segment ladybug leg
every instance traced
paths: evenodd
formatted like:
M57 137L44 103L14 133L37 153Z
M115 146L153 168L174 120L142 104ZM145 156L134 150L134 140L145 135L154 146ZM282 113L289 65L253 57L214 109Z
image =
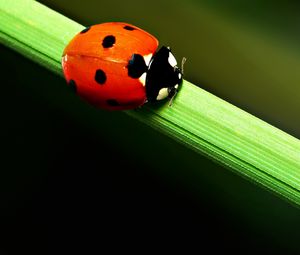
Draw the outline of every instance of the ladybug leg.
M178 91L178 86L177 88L175 87L169 87L168 90L168 92L170 100L168 106L171 107L173 103L173 101Z
M173 102L174 99L178 91L178 88L179 84L178 84L173 87L169 87L168 90L168 97L170 98L169 105L170 106L172 106ZM179 68L176 66L174 66L174 71L178 72L178 75L180 75L180 79L181 81L184 71L184 65L187 59L184 57L183 56L181 63L181 68Z

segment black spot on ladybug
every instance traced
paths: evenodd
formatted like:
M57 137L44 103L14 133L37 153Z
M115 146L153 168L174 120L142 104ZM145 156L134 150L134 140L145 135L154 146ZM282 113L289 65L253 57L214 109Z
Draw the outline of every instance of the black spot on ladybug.
M103 85L105 83L106 79L106 75L104 71L100 69L98 69L97 71L96 69L95 77L95 81L99 84Z
M116 40L116 39L113 35L109 35L105 37L102 42L102 46L105 48L109 48L113 46L115 44Z
M114 99L109 99L106 101L109 106L120 106L119 102Z
M87 27L81 31L80 34L81 34L85 33L89 31L91 27Z
M131 31L135 30L135 28L131 26L127 25L123 27L125 29Z
M128 70L128 75L132 78L139 78L143 73L147 71L147 66L143 57L139 54L133 54L130 60L129 61L127 66Z
M68 83L70 90L75 93L77 92L77 86L75 81L71 79Z

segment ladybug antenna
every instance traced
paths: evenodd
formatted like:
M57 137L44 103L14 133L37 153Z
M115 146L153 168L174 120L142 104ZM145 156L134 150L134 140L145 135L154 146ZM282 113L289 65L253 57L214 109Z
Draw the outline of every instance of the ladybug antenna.
M178 91L177 87L176 89L175 89L171 92L173 92L172 98L171 96L168 106L169 104L169 107L171 107L173 103L173 101ZM180 71L180 72L183 76L184 72L184 65L187 59L185 58L187 57L183 57L181 63L181 67L180 69L177 67Z
M187 57L183 57L181 63L181 73L184 74L184 65L187 59L185 58Z

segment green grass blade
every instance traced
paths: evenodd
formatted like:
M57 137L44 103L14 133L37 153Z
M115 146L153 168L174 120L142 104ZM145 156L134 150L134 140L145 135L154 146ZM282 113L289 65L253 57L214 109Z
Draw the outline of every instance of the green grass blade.
M300 144L299 140L238 108L184 80L183 85L171 108L166 105L160 106L147 106L137 110L125 112L169 136L198 152L207 156L231 169L235 172L256 182L279 195L300 206ZM83 29L83 26L32 0L22 0L14 1L0 0L0 41L4 44L58 74L62 74L60 62L64 47L77 32Z

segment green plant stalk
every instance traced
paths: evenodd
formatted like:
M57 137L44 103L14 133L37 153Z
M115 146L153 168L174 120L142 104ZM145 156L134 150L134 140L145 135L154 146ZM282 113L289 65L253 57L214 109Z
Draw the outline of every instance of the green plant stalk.
M300 205L300 144L299 140L225 101L184 80L181 90L176 97L172 107L166 105L158 107L151 105L132 111L125 111L130 115L151 126L191 148L230 168L235 172L254 181L264 187L275 192L295 204ZM14 1L0 0L0 42L58 74L62 76L61 63L61 56L65 46L75 34L82 30L83 26L44 6L32 0L22 0Z

